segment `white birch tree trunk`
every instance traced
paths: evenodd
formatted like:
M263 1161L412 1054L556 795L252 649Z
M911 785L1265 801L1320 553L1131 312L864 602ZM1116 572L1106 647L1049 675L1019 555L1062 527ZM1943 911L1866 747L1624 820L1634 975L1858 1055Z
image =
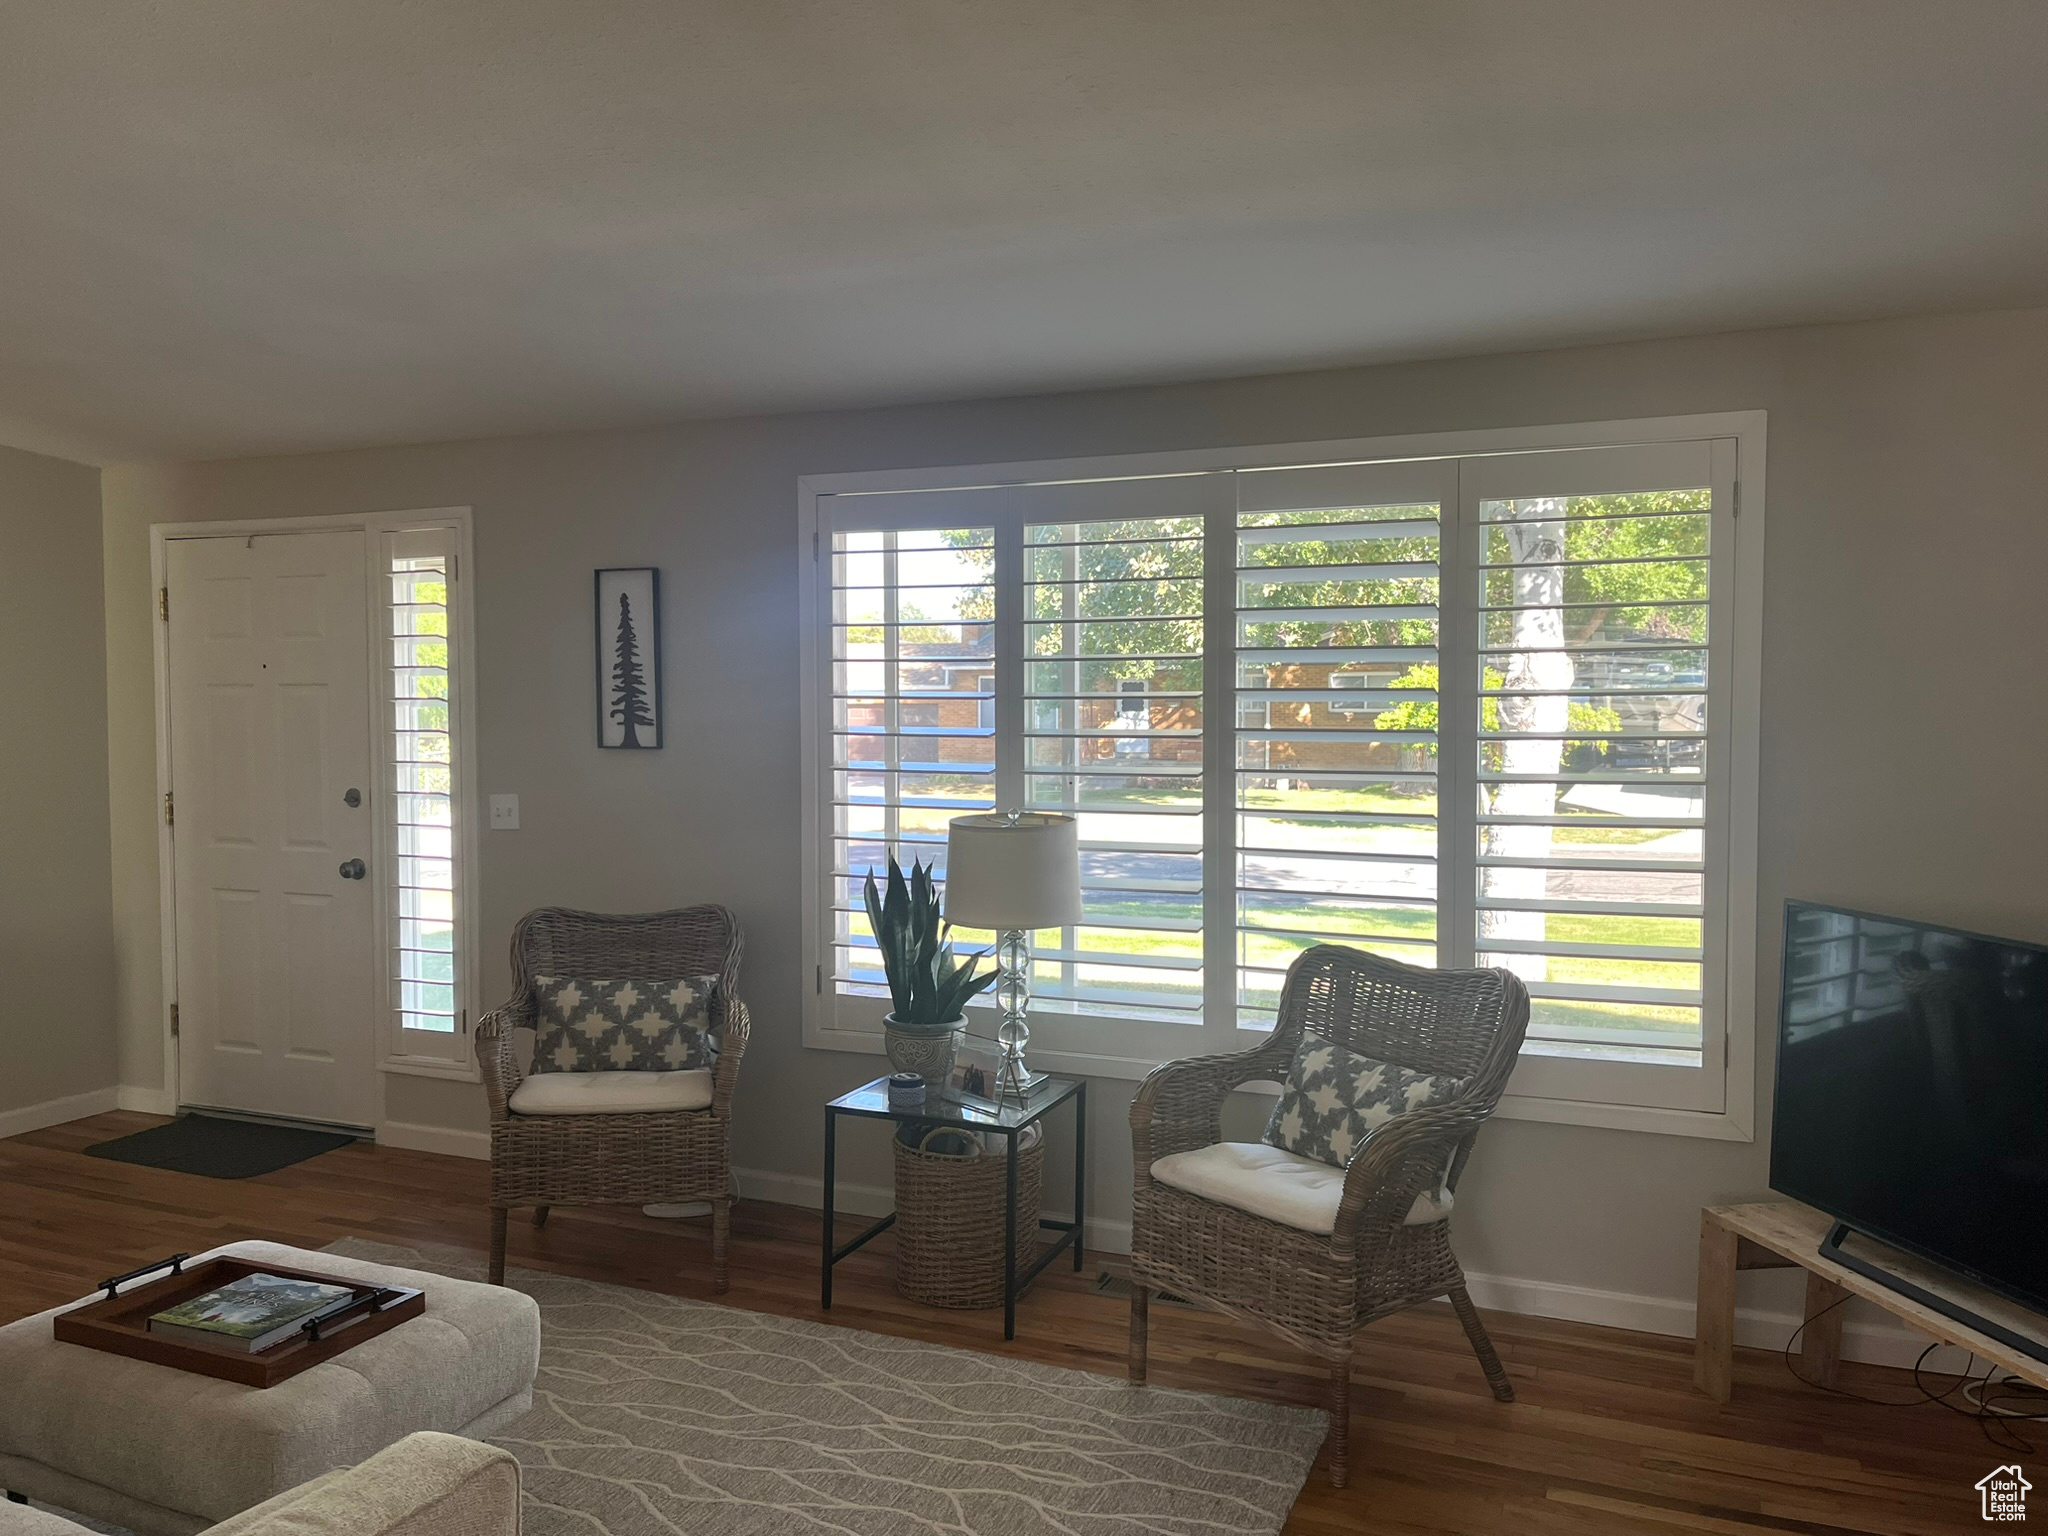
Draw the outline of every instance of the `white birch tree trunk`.
M1555 778L1561 767L1575 667L1564 648L1564 558L1566 504L1562 498L1533 498L1508 503L1511 521L1500 524L1513 561L1512 654L1504 671L1504 687L1510 690L1542 690L1530 696L1501 696L1498 701L1498 729L1509 738L1498 745L1498 765L1505 774L1541 776L1542 782L1489 785L1489 810L1495 815L1545 817L1555 815ZM1552 829L1547 825L1487 825L1481 841L1481 855L1545 860L1552 849ZM1482 953L1489 939L1544 940L1546 920L1541 912L1481 911L1477 937ZM1488 896L1540 900L1546 895L1546 871L1539 868L1481 868L1481 891ZM1546 962L1538 955L1506 954L1493 959L1527 980L1545 980ZM1513 740L1515 732L1542 733L1534 739Z

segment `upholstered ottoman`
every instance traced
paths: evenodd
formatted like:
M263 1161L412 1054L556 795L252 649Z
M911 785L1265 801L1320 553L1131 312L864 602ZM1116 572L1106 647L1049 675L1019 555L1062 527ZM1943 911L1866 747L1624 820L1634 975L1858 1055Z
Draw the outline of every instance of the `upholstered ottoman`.
M539 1311L529 1296L504 1288L262 1242L242 1242L215 1251L370 1282L416 1287L426 1292L426 1312L276 1386L261 1390L54 1340L50 1322L61 1307L0 1328L0 1487L152 1536L188 1536L334 1468L353 1466L414 1431L437 1430L481 1437L511 1423L530 1409L539 1349Z

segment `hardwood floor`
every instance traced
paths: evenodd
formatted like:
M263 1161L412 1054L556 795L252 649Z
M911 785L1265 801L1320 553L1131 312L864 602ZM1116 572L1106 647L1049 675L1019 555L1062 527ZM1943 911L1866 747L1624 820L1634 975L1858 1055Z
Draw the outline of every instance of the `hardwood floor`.
M1364 1335L1354 1383L1354 1485L1335 1493L1317 1469L1286 1526L1297 1536L1447 1533L1841 1532L1924 1533L1980 1528L1974 1482L2014 1456L1991 1445L1973 1423L1935 1406L1888 1409L1821 1393L1793 1381L1775 1354L1738 1350L1735 1402L1718 1407L1692 1390L1689 1342L1498 1313L1486 1317L1519 1394L1513 1406L1494 1403L1449 1308L1434 1305L1378 1323ZM173 1252L261 1236L316 1249L344 1235L483 1248L486 1167L473 1161L356 1145L255 1180L225 1182L85 1158L84 1146L158 1122L151 1117L113 1112L0 1143L0 1322L85 1294L97 1280ZM1017 1341L1000 1341L1000 1313L942 1313L901 1301L891 1288L887 1237L841 1266L832 1312L817 1309L816 1213L746 1201L735 1210L730 1304L1121 1375L1128 1307L1095 1290L1096 1263L1082 1277L1056 1265L1021 1305ZM559 1209L543 1231L514 1214L512 1263L708 1299L708 1223L655 1222L631 1210ZM1153 1307L1152 1382L1315 1404L1323 1370L1251 1328L1179 1306ZM1906 1373L1846 1365L1843 1385L1873 1395L1907 1396Z

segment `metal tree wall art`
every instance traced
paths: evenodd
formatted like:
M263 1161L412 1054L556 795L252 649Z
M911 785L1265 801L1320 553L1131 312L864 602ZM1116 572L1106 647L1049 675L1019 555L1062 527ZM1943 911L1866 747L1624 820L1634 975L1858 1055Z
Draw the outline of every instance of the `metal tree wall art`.
M595 594L598 743L603 748L659 748L662 744L661 726L659 574L655 568L611 568L595 572Z
M619 723L623 733L620 746L637 747L643 745L637 731L642 727L653 729L654 721L647 708L647 696L629 595L620 593L619 614L612 678L612 701L607 712L609 717Z

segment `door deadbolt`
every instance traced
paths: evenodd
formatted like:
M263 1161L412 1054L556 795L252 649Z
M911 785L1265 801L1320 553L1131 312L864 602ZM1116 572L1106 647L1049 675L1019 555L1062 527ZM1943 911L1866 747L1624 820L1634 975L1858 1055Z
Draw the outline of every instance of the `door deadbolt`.
M360 791L356 788L352 787L346 790L342 798L344 805L350 808L356 808L360 806L362 797Z
M351 858L339 866L339 873L343 879L360 880L366 877L366 866L362 858Z

